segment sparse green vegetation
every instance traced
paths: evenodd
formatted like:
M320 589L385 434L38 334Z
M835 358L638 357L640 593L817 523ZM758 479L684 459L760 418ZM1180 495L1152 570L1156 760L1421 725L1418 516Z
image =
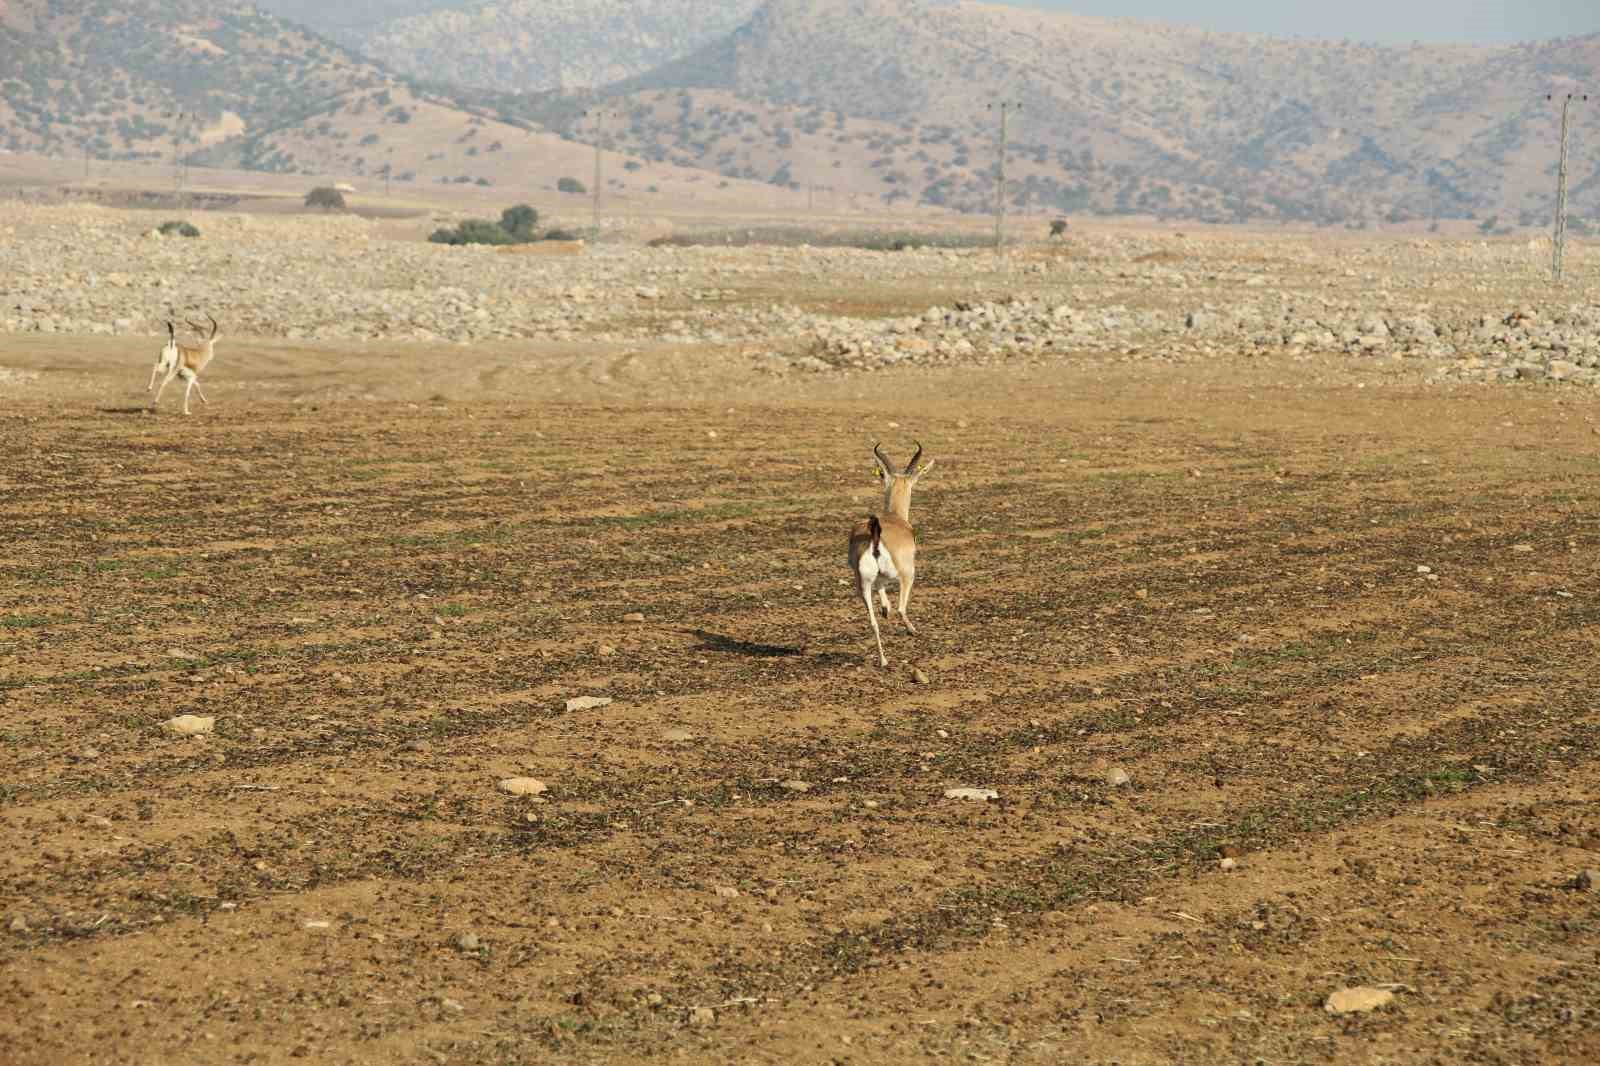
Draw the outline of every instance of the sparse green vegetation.
M327 186L320 186L308 191L304 201L306 207L328 211L346 211L347 205L343 194L339 189Z
M473 244L504 245L530 243L541 239L554 240L568 239L561 230L552 230L542 235L537 232L538 212L529 205L521 204L504 210L498 222L485 219L468 219L453 227L440 227L429 238L430 242L451 245L466 245Z
M201 234L199 229L187 221L179 220L170 220L161 224L158 228L158 232L164 236L177 236L187 238L198 238Z

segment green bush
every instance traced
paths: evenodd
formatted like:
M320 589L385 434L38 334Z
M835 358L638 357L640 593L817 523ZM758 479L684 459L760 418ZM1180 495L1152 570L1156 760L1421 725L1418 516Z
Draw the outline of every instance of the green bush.
M586 192L586 187L582 182L575 178L571 177L563 177L558 180L556 188L561 193L582 194Z
M431 242L452 245L481 244L500 245L530 243L538 239L535 232L539 217L537 211L527 204L519 204L503 211L499 222L482 219L467 219L453 228L442 227L428 237ZM552 238L551 234L546 234L544 239L572 239L568 238Z
M580 235L572 231L558 228L552 228L543 235L543 240L558 241L572 241L580 239Z
M520 204L507 209L501 213L500 227L522 242L532 241L534 232L538 222L538 212L528 204Z
M343 195L339 190L332 187L318 187L313 189L306 195L304 203L306 207L327 210L345 210L347 205Z
M180 220L171 220L161 224L158 228L158 232L164 236L179 236L189 238L196 238L200 236L200 231L189 222Z
M453 229L441 228L435 231L429 238L430 242L451 245L468 245L472 244L503 245L523 242L509 233L496 222L485 219L466 219Z

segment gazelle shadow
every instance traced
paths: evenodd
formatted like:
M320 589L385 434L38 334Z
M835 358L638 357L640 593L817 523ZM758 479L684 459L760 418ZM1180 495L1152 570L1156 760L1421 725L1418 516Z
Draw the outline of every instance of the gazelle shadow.
M741 640L728 636L698 629L689 631L703 642L694 650L716 652L761 658L801 656L805 654L805 641L798 646L773 645Z

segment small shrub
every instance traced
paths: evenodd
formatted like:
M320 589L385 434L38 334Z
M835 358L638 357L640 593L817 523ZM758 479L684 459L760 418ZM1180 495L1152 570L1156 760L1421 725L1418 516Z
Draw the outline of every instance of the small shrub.
M551 241L572 241L580 239L578 234L570 230L557 228L553 228L545 232L543 239Z
M501 228L522 242L531 241L538 222L537 210L526 204L520 204L503 210L500 221Z
M196 238L200 236L200 231L189 222L180 220L171 220L161 224L158 228L158 232L165 236L179 236L189 238Z
M345 210L347 206L343 194L337 189L330 187L318 187L312 189L305 197L305 206L309 208L316 208L329 211L340 210Z
M582 194L587 191L586 187L582 182L575 178L569 176L560 178L557 183L557 190L563 193L578 194Z
M472 244L503 245L521 242L497 223L486 219L466 219L453 229L441 227L428 237L431 242L452 245L468 245Z
M541 239L536 233L539 217L537 210L526 204L518 204L503 211L498 222L482 219L468 219L453 228L442 227L428 237L431 242L451 245L474 244L486 244L499 245L529 243ZM569 240L577 237L560 230L554 230L543 235L543 239Z

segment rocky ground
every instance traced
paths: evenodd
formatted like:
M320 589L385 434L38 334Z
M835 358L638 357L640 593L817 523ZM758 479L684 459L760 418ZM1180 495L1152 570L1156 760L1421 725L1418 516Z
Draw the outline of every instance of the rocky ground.
M1104 231L1009 253L652 247L623 227L593 250L462 251L419 241L434 221L197 214L198 240L146 237L160 216L54 207L0 215L0 455L0 846L0 1061L6 1065L577 1062L905 1063L1592 1063L1600 1060L1600 717L1593 678L1600 645L1600 393L1589 390L1594 274L1580 249L1568 287L1552 290L1526 244ZM843 566L845 532L882 498L868 466L874 439L904 460L919 439L938 464L917 490L916 634L885 626L886 670ZM162 316L218 315L226 335L191 418L145 392Z
M473 400L430 401L424 366L453 345L317 346L261 341L217 357L207 406L188 419L119 402L146 379L106 338L7 337L2 358L41 369L0 411L0 589L0 1059L6 1066L605 1063L1383 1063L1588 1064L1600 1060L1600 719L1593 682L1600 635L1595 395L1550 387L1431 387L1374 359L1319 385L1285 357L762 376L755 401L708 384L676 388L652 348L586 395L547 399L557 367L492 379ZM843 566L845 530L878 499L867 449L876 435L903 461L918 437L937 461L911 506L920 546L912 634L888 624L884 670ZM353 403L322 384L333 373L379 398ZM270 378L321 390L302 404Z
M0 331L157 337L165 317L216 313L229 336L316 342L583 341L621 345L655 342L734 348L771 373L873 370L895 364L971 364L1075 358L1199 361L1221 353L1415 360L1434 378L1600 383L1600 265L1577 246L1569 254L1566 284L1550 284L1548 242L1103 231L1060 244L1022 244L999 258L988 250L916 248L893 252L830 248L646 247L622 231L576 255L537 245L515 251L434 246L381 221L352 217L199 214L197 239L158 236L155 215L82 206L0 208Z

